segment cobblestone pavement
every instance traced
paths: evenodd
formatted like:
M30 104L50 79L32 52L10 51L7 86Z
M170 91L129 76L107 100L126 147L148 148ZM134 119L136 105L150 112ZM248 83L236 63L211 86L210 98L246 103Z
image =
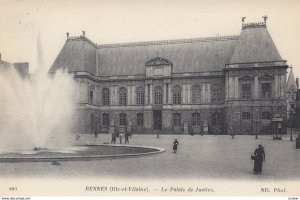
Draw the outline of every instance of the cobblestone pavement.
M134 135L130 138L130 145L139 145L161 147L166 149L165 152L154 155L129 158L87 161L64 161L58 167L46 162L22 163L0 163L0 176L5 177L68 177L72 177L133 178L175 178L196 179L205 178L259 180L268 180L272 179L283 180L300 180L300 150L295 150L295 141L289 141L290 134L283 136L283 140L273 140L271 136L260 136L256 141L255 136L242 136L238 135L233 139L227 135L207 135L203 136L197 135L193 136L185 135L162 135L158 138L154 135ZM266 161L263 166L263 173L260 175L253 175L252 170L253 166L253 162L250 158L251 154L260 143L264 146L266 154ZM81 135L79 143L84 144L102 144L106 142L110 142L111 137L107 134L99 134L96 140L93 135ZM176 137L179 141L178 151L175 155L172 150L172 143Z

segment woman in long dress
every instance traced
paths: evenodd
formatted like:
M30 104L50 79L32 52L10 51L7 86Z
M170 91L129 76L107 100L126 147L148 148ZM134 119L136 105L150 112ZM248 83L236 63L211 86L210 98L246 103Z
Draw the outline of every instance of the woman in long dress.
M263 145L259 145L257 149L255 150L254 154L255 158L254 163L254 167L253 172L254 170L255 174L263 172L262 171L262 165L264 160L265 162L265 156L264 147L261 146Z

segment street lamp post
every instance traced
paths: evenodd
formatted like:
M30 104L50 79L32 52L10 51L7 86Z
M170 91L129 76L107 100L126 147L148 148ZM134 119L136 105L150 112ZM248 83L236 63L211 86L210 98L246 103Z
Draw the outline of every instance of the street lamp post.
M255 122L256 130L256 135L255 139L258 139L257 127L258 121L258 117L255 117L255 121L253 122Z
M293 137L292 133L293 129L293 123L294 125L293 121L294 123L294 110L292 107L290 110L290 126L291 132L290 137L290 141L293 141Z

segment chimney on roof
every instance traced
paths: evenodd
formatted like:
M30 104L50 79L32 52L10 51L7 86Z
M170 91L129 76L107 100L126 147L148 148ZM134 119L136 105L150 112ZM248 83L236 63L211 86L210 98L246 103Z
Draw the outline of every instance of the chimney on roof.
M86 31L83 30L82 32L84 37L86 32Z
M66 34L67 36L67 40L69 36L69 32L67 32Z
M297 76L296 81L297 91L299 88L299 76L298 78Z

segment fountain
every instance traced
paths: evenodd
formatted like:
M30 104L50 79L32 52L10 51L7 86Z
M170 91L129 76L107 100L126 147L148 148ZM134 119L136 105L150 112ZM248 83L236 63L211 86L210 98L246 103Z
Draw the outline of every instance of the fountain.
M90 145L73 145L76 140L76 135L72 133L72 128L75 111L76 102L75 93L75 84L73 80L72 74L66 73L59 71L54 76L50 76L47 72L40 70L29 79L23 79L12 66L8 68L0 71L0 89L1 93L0 98L0 162L24 162L47 161L52 162L53 165L57 165L56 161L77 160L90 160L106 158L127 157L152 154L164 151L164 149L133 146Z
M0 162L47 161L67 160L85 160L123 156L131 156L149 154L162 151L154 148L114 146L106 145L74 145L76 140L78 140L78 135L72 133L75 118L76 102L76 84L73 78L73 74L61 71L58 71L53 75L48 74L43 65L43 55L40 40L40 36L37 43L39 70L29 77L23 78L13 65L4 68L0 68ZM107 152L111 152L109 156Z
M0 152L20 151L25 149L52 148L57 148L71 145L71 140L72 116L74 113L74 85L72 75L58 71L54 77L50 77L47 73L41 70L34 74L30 79L21 77L13 66L12 66L0 72L0 89L1 93L0 98Z

